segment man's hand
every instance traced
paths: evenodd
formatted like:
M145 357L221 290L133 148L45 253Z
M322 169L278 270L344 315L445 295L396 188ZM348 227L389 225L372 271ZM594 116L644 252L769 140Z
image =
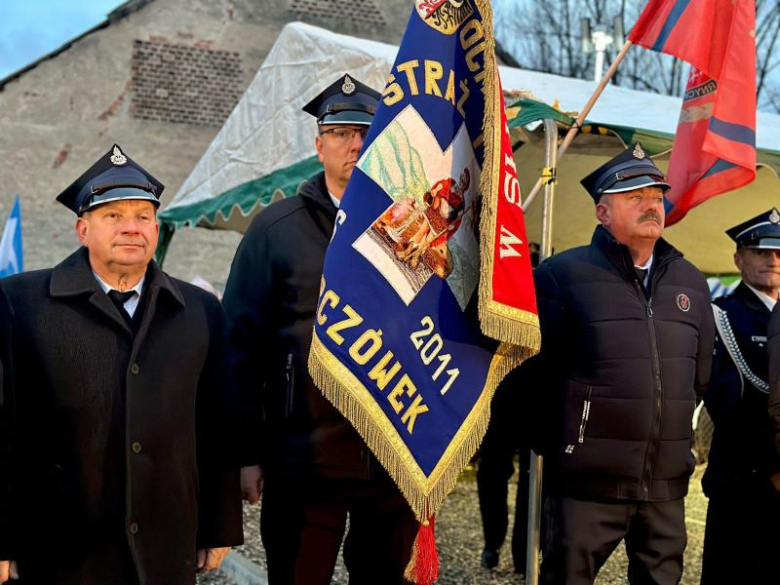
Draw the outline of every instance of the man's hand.
M214 570L218 568L227 554L231 549L229 546L224 548L202 549L197 551L197 572L206 572Z
M252 504L256 504L259 500L264 487L264 478L262 468L258 465L241 468L240 474L241 480L242 498Z
M0 561L0 583L4 583L11 579L15 580L19 578L16 562L14 561Z
M776 473L770 477L770 481L771 481L776 491L780 492L780 472Z

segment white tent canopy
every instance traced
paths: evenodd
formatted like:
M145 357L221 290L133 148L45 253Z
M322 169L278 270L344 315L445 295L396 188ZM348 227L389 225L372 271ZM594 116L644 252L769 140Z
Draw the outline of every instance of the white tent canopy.
M311 98L345 72L378 89L383 88L397 53L397 47L338 34L303 23L291 23L284 28L261 68L221 130L161 216L169 226L198 225L244 231L250 217L277 198L293 194L298 185L318 168L314 149L315 123L301 109ZM681 102L679 98L646 93L609 85L588 117L591 123L622 126L673 135L676 129ZM504 90L521 92L548 104L556 104L563 111L579 111L595 89L594 82L501 66L500 73ZM757 145L760 149L780 152L780 115L758 113ZM566 172L567 156L562 159L559 176ZM537 179L535 174L522 183L529 185ZM536 160L531 167L537 169L542 162ZM526 156L521 147L516 154Z

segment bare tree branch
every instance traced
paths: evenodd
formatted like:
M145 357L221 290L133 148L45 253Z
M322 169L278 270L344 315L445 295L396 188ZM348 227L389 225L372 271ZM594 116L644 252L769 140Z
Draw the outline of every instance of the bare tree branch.
M620 16L625 31L629 30L645 6L647 0L495 0L501 5L502 17L497 19L497 33L509 41L502 43L523 67L570 77L590 79L593 73L594 55L583 53L580 25L581 18L589 18L593 26L600 24L612 25L613 17ZM757 98L761 107L780 112L780 0L755 0L757 15L755 34L757 49ZM616 84L645 91L678 96L684 92L687 78L688 65L667 55L643 50L631 50L613 80ZM613 59L619 47L611 46L604 55L607 62Z

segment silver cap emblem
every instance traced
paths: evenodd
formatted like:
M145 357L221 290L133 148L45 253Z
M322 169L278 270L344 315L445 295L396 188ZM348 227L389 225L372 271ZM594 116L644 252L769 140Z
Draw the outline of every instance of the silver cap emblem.
M773 209L770 215L769 214L769 219L772 224L776 224L780 223L780 214L777 209Z
M633 151L633 156L637 159L641 160L645 158L646 154L644 150L642 149L641 144L637 142L635 147Z
M348 75L345 75L344 82L341 89L343 94L347 95L351 95L356 91L356 87L354 83Z
M127 159L125 155L121 151L118 146L115 145L113 149L113 153L111 157L110 156L110 161L115 165L119 166L123 165L127 163Z

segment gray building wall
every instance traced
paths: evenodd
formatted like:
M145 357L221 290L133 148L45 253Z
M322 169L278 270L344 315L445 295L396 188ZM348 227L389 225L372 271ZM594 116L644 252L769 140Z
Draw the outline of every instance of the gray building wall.
M75 216L53 199L116 141L127 153L166 185L163 202L172 198L258 70L284 24L298 19L336 31L395 44L401 39L411 8L410 0L130 0L110 15L107 25L95 29L62 50L1 83L0 98L0 217L7 215L15 193L21 195L26 269L53 266L78 246L74 231ZM188 280L198 274L222 289L240 234L186 228L175 235L164 266L171 274Z

